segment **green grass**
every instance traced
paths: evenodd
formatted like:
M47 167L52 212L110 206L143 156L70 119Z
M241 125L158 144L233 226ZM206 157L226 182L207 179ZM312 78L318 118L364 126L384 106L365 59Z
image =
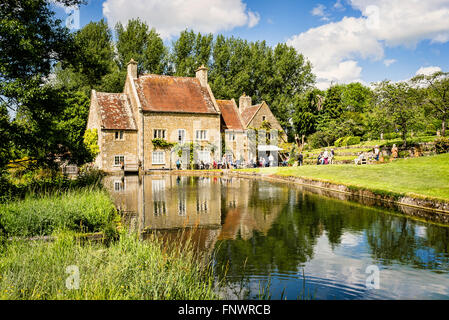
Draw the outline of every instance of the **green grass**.
M71 233L59 233L55 242L31 241L13 241L0 251L0 299L87 299L187 299L216 299L212 270L210 265L197 257L191 247L180 247L178 243L171 245L161 243L157 238L141 242L136 235L121 234L120 240L113 242L107 247L100 244L91 243L79 244ZM79 286L66 287L66 281L70 275L67 271L67 266L76 266L79 271Z
M398 160L391 163L375 165L364 165L360 166L352 165L305 166L299 167L247 169L241 171L254 171L266 174L274 174L282 176L294 176L322 180L345 185L357 188L362 188L382 193L392 193L398 195L404 194L424 198L430 198L444 200L449 200L449 154L442 155Z
M56 230L71 230L81 232L98 232L110 227L118 217L115 207L107 192L103 190L86 188L86 189L40 195L39 194L29 195L24 200L18 200L0 204L0 226L3 226L4 232L9 236L20 236L24 237L46 235L50 235Z

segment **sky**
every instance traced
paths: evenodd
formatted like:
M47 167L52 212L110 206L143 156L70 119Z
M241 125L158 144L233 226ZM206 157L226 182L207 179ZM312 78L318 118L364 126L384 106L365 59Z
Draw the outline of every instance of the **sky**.
M341 83L361 82L367 84L388 79L394 81L407 80L419 73L428 74L440 70L449 72L449 0L330 0L314 1L292 0L141 0L88 0L86 5L81 6L78 12L62 8L55 8L56 14L74 30L83 26L91 21L97 21L104 18L112 28L118 22L125 24L130 18L139 18L154 27L167 44L176 39L179 32L187 28L197 32L219 34L243 38L252 41L266 40L269 45L274 46L279 43L288 43L312 62L314 72L317 76L317 87L324 90L332 84Z

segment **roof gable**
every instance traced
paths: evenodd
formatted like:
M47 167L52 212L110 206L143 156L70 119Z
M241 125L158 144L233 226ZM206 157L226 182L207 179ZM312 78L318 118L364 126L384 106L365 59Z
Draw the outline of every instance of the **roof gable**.
M176 77L156 75L144 75L134 80L138 96L141 104L144 111L167 112L196 113L215 114L219 114L206 87L202 87L198 79L190 77Z
M101 124L104 129L127 130L136 130L136 126L135 121L130 108L128 100L127 95L122 93L108 93L96 92L96 99L98 103L100 120Z
M244 126L242 122L240 117L239 112L233 100L217 100L217 103L220 109L223 120L224 125L222 126L226 129L233 130L243 130Z
M241 115L243 119L245 126L248 126L251 121L256 114L259 110L262 105L263 104L257 104L259 105L254 105L250 107L245 108L242 112Z

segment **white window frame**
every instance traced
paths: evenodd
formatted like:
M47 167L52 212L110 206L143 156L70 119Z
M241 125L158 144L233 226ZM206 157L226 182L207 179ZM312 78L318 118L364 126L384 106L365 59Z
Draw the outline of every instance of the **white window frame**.
M228 135L228 140L231 141L235 141L236 139L236 137L235 132L229 132Z
M124 139L124 131L120 130L121 131L115 131L114 134L114 139L117 141L123 141Z
M152 154L152 164L155 165L164 165L165 163L165 152L163 151L153 151ZM162 154L162 160L159 158L156 157L160 157L160 154Z
M125 165L125 156L123 155L115 155L114 158L113 166L116 167L122 166L121 165L121 158L123 158L123 162ZM118 165L116 161L117 160L118 157Z
M186 130L184 129L178 129L178 133L177 138L178 143L183 144L185 143L186 139ZM182 131L182 139L180 139L180 134Z
M207 140L207 136L208 134L207 130L196 130L195 135L197 141L203 141Z
M153 129L153 138L155 139L157 138L162 139L166 139L166 129Z

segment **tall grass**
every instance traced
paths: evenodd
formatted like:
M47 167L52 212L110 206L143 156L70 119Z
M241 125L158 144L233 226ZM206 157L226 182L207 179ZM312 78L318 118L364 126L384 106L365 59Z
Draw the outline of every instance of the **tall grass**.
M112 242L109 247L89 242L82 245L75 241L73 235L66 233L60 233L54 242L33 241L31 245L22 241L12 241L0 254L0 299L214 299L218 298L214 291L212 268L208 263L195 257L193 251L185 248L181 249L176 245L167 245L154 238L141 242L137 236L123 233L118 241ZM76 266L79 270L79 288L67 289L66 280L71 274L65 272L68 266Z
M98 189L86 189L68 191L64 192L47 194L30 194L24 199L0 204L0 224L7 236L19 236L24 237L46 235L50 235L56 230L71 230L81 232L94 232L103 231L111 225L118 217L114 205L106 191Z

